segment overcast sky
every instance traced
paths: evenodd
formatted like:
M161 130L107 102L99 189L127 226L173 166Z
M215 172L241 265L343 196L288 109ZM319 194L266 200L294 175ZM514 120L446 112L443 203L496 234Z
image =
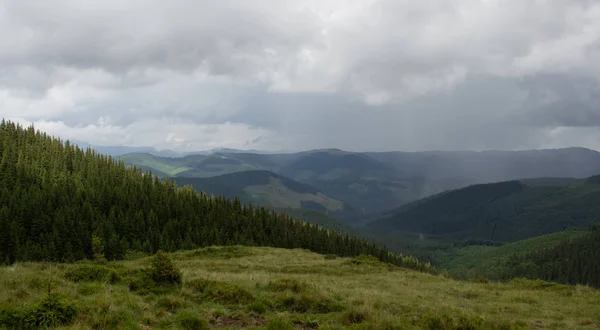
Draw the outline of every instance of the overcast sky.
M589 0L463 0L293 0L167 1L75 0L14 1L0 0L0 116L24 123L34 123L37 128L62 137L103 145L150 146L188 152L219 147L272 150L301 150L333 147L351 150L442 150L520 149L580 146L600 150L600 2Z

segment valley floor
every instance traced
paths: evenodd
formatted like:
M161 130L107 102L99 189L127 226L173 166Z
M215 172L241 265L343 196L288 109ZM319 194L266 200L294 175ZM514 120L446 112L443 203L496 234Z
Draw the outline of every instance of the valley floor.
M568 286L539 281L515 280L508 283L494 283L458 281L386 265L367 257L350 258L329 258L308 251L234 246L209 248L170 254L183 273L183 284L179 286L155 287L139 282L137 278L150 260L146 257L109 263L104 267L89 263L71 264L25 263L0 268L0 328L10 325L17 316L35 324L48 315L37 311L51 310L57 315L63 312L76 314L61 328L68 329L163 329L242 328L273 329L314 328L325 329L350 328L363 329L600 329L600 291L583 286ZM55 297L54 305L47 303L49 295Z

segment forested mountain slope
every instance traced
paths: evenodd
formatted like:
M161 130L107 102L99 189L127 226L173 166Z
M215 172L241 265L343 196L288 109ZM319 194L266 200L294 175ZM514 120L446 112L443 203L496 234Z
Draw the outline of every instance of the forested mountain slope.
M208 178L178 177L172 178L179 186L190 185L197 190L210 194L221 195L232 198L238 197L244 202L269 206L278 207L314 208L325 211L340 211L343 207L343 203L328 196L318 189L268 171L261 170L257 171L247 171L228 174ZM317 204L313 207L309 204Z
M564 240L554 246L527 253L516 253L506 260L499 263L495 268L500 270L494 277L502 279L521 277L539 279L570 284L582 284L600 288L600 225L592 225L587 234Z
M475 244L478 242L466 242L462 244L457 244L450 248L438 250L434 252L434 257L436 264L439 268L444 269L454 276L463 279L485 277L492 279L503 279L504 265L508 259L512 257L516 254L521 255L533 253L543 250L553 248L566 242L588 234L588 229L572 229L535 237L520 241L502 244Z
M572 227L584 227L598 220L600 216L600 187L595 176L585 180L576 181L570 184L530 186L518 181L512 181L489 184L475 185L438 195L402 208L395 214L371 223L368 228L380 233L401 232L410 232L441 236L457 240L476 239L503 241L515 241L558 231Z
M154 252L160 249L170 251L210 245L228 245L232 244L259 245L291 248L300 247L319 252L343 255L372 254L382 260L430 271L430 266L409 258L396 255L367 241L325 230L263 208L242 205L239 200L229 200L196 193L192 188L180 189L171 181L164 181L118 162L109 156L98 155L90 149L82 150L38 131L32 127L26 128L3 120L0 127L0 263L31 260L69 261L92 257L92 235L98 236L103 242L107 259L121 259L128 250Z
M209 195L219 195L229 198L239 198L242 203L264 206L275 209L285 209L287 214L292 214L297 218L309 222L319 224L325 228L339 230L345 226L338 220L330 217L347 212L347 205L325 194L318 189L268 171L259 170L257 171L246 171L206 178L184 177L174 177L173 181L179 186L191 185L197 192L204 192Z

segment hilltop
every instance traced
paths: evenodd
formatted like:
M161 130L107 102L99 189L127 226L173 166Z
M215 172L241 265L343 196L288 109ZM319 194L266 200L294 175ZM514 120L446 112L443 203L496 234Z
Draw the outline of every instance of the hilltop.
M515 241L555 232L574 227L585 227L598 220L600 213L600 206L597 202L600 198L600 185L592 177L587 180L578 180L565 184L538 184L529 185L520 181L513 181L475 185L460 189L443 193L402 207L392 214L369 224L368 227L375 232L386 233L395 232L408 232L439 236L455 240L477 239L495 241Z
M150 261L147 257L111 262L102 267L90 263L70 264L22 263L0 269L0 327L28 320L29 324L63 323L62 329L99 328L172 328L176 329L241 328L279 330L303 328L338 329L347 327L359 329L596 329L600 324L597 303L600 299L600 291L581 286L569 286L529 280L514 280L504 284L458 281L387 265L365 257L335 259L303 250L233 246L229 247L213 247L171 254L176 267L182 270L183 281L182 285L162 285L138 282Z

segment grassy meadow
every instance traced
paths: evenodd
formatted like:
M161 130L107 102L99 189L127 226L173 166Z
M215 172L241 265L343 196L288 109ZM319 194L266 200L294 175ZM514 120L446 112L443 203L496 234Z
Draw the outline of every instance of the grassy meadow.
M40 263L21 263L0 268L0 328L42 328L47 326L62 329L206 329L211 328L234 329L336 329L340 328L363 329L600 329L600 291L583 286L567 286L540 281L516 280L506 283L457 281L438 275L429 275L384 264L369 257L337 258L300 250L232 246L207 248L169 254L183 275L182 284L160 285L146 279L151 257L131 255L129 260L110 262L103 266L89 262L72 264Z

